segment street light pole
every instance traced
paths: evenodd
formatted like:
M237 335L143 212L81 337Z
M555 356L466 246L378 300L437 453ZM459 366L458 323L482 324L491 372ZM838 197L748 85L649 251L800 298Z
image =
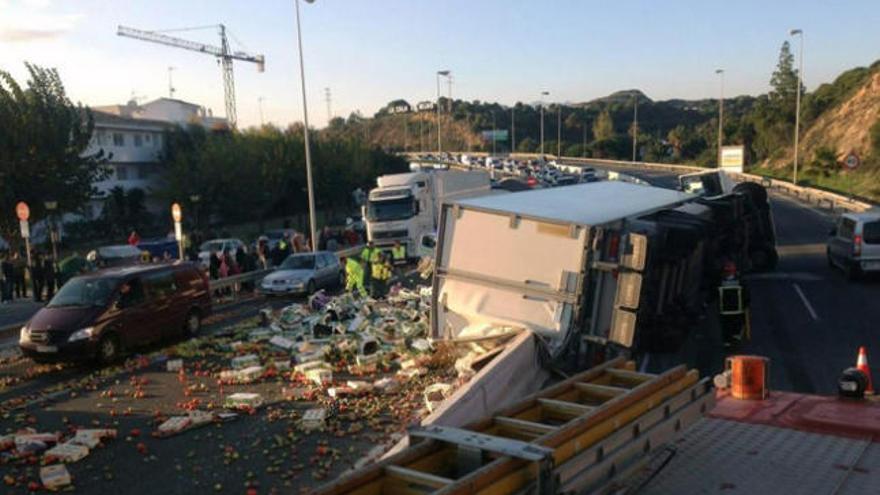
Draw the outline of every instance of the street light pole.
M515 103L511 110L511 148L509 152L514 153L516 148L515 145Z
M800 104L803 70L803 29L793 29L789 32L791 36L799 35L799 46L798 83L796 97L796 113L795 126L794 149L793 183L797 186L798 178L799 125Z
M540 110L540 152L543 160L544 148L544 106L543 97L549 95L549 92L545 91L541 91Z
M721 167L723 140L723 121L724 99L724 69L719 68L714 72L720 76L720 88L719 109L718 139L717 149L718 147L717 159L718 167Z
M309 130L306 89L304 70L302 40L300 22L300 17L299 0L294 0L295 4L298 46L299 52L300 71L302 88L304 131L304 141L306 165L309 209L310 233L310 240L313 252L317 243L316 218L315 209L313 179L309 140ZM305 0L309 3L313 3L315 0Z
M558 109L557 134L557 161L561 156L561 104L556 108Z
M637 149L638 127L638 97L637 93L634 97L634 106L633 129L633 134L632 157L632 162L636 162L637 156Z
M441 93L440 76L448 76L451 72L448 70L442 70L436 72L437 92L436 117L437 117L437 151L438 155L442 152L441 138L441 102L440 104Z

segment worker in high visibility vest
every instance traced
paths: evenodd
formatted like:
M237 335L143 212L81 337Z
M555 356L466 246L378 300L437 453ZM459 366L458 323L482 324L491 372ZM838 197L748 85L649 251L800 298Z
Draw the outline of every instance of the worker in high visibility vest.
M406 251L405 247L401 245L400 241L395 241L394 245L391 250L392 258L392 264L396 267L401 266L406 264Z
M346 272L346 291L352 292L354 295L362 297L368 295L364 285L364 269L360 262L354 257L348 257L343 260Z
M363 248L360 254L361 261L363 264L365 275L365 284L370 287L372 286L371 282L372 274L371 264L374 256L378 249L374 247L372 240Z
M371 278L371 296L376 299L383 298L387 289L387 284L390 279L392 274L391 272L392 268L387 256L380 252L379 255L378 260L371 264L372 277Z
M719 287L719 310L721 321L723 339L725 347L732 347L741 342L744 332L749 339L749 316L748 312L749 300L748 292L738 275L738 271L735 262L727 260L723 265L721 281Z

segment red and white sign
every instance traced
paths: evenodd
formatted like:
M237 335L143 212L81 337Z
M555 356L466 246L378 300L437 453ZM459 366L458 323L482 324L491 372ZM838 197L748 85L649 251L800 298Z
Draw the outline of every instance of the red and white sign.
M844 160L844 166L850 170L856 169L860 164L860 159L856 153L852 152L848 154Z
M172 217L175 222L181 222L182 220L182 210L179 204L177 203L173 203L171 209L172 213Z
M29 219L30 211L28 206L24 201L17 203L16 208L16 212L17 216L20 221L26 221Z

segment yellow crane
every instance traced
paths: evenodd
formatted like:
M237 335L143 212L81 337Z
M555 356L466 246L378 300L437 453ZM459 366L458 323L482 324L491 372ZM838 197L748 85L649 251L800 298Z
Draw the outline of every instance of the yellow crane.
M178 29L173 31L180 31L210 28L219 28L220 47L170 36L160 31L147 31L119 25L117 35L162 44L215 56L218 60L222 68L224 87L226 117L230 125L234 127L237 121L233 67L233 60L245 61L255 63L259 72L264 72L265 60L264 55L254 55L239 51L232 52L227 37L226 27L222 24L217 25Z

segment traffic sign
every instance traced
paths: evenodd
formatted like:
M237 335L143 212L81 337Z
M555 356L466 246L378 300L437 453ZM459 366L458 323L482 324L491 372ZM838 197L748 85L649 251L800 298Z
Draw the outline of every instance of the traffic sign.
M182 220L182 211L180 205L177 203L173 203L171 209L172 213L172 217L175 222L181 222Z
M853 170L857 168L860 164L860 159L856 153L852 152L847 155L844 161L844 164L848 169Z
M16 208L16 212L18 219L22 221L26 221L29 219L30 211L28 205L23 201L17 203Z

